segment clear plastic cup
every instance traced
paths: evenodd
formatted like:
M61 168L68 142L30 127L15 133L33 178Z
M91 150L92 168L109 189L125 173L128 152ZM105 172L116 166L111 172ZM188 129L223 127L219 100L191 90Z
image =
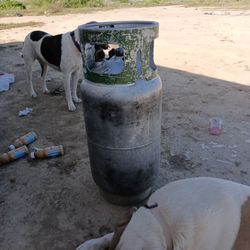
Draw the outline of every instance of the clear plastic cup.
M213 117L209 119L209 133L212 135L219 135L221 133L223 125L223 120L221 118L217 117Z

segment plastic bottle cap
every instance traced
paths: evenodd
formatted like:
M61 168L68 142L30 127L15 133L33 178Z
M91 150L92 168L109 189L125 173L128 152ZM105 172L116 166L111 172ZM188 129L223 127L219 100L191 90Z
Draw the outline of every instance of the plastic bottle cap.
M35 152L31 152L30 155L31 158L34 159L35 159Z
M10 151L15 149L15 146L12 144L8 146L8 148Z

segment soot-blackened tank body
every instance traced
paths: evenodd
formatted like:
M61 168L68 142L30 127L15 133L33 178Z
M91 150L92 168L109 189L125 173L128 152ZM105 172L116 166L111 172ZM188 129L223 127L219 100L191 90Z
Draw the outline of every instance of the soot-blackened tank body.
M80 26L79 30L83 55L84 74L85 78L81 85L85 123L88 140L88 146L92 175L95 182L103 192L106 198L113 203L123 205L134 205L143 201L150 195L152 187L158 175L160 163L161 112L161 102L162 84L153 60L154 39L158 36L158 22L137 21L135 22L123 22L93 23Z

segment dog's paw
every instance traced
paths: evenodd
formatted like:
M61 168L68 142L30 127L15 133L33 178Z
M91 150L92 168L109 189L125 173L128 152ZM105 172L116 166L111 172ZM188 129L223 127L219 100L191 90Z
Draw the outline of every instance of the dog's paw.
M31 97L36 98L37 96L38 95L34 92L32 92L31 95Z
M50 92L47 88L43 90L44 95L45 94L49 94Z
M71 111L71 112L76 110L76 108L74 104L73 105L73 101L72 103L68 104L68 110Z
M77 97L73 97L73 101L76 103L81 103L83 101L81 99Z

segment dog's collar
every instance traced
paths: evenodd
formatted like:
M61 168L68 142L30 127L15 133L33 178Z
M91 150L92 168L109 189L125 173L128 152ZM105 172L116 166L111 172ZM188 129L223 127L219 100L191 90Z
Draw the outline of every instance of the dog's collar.
M79 51L80 52L81 52L81 48L79 43L76 41L74 31L73 31L69 33L71 34L70 35L72 39L72 40L74 43L76 47Z
M167 247L167 249L172 250L173 250L173 239L171 234L171 230L170 227L162 214L162 212L160 208L159 208L157 203L156 203L152 205L144 205L145 208L149 209L149 210L151 213L159 223L162 228L164 234Z
M144 207L148 209L152 209L158 207L158 204L157 203L153 203L155 204L149 205L145 204Z

